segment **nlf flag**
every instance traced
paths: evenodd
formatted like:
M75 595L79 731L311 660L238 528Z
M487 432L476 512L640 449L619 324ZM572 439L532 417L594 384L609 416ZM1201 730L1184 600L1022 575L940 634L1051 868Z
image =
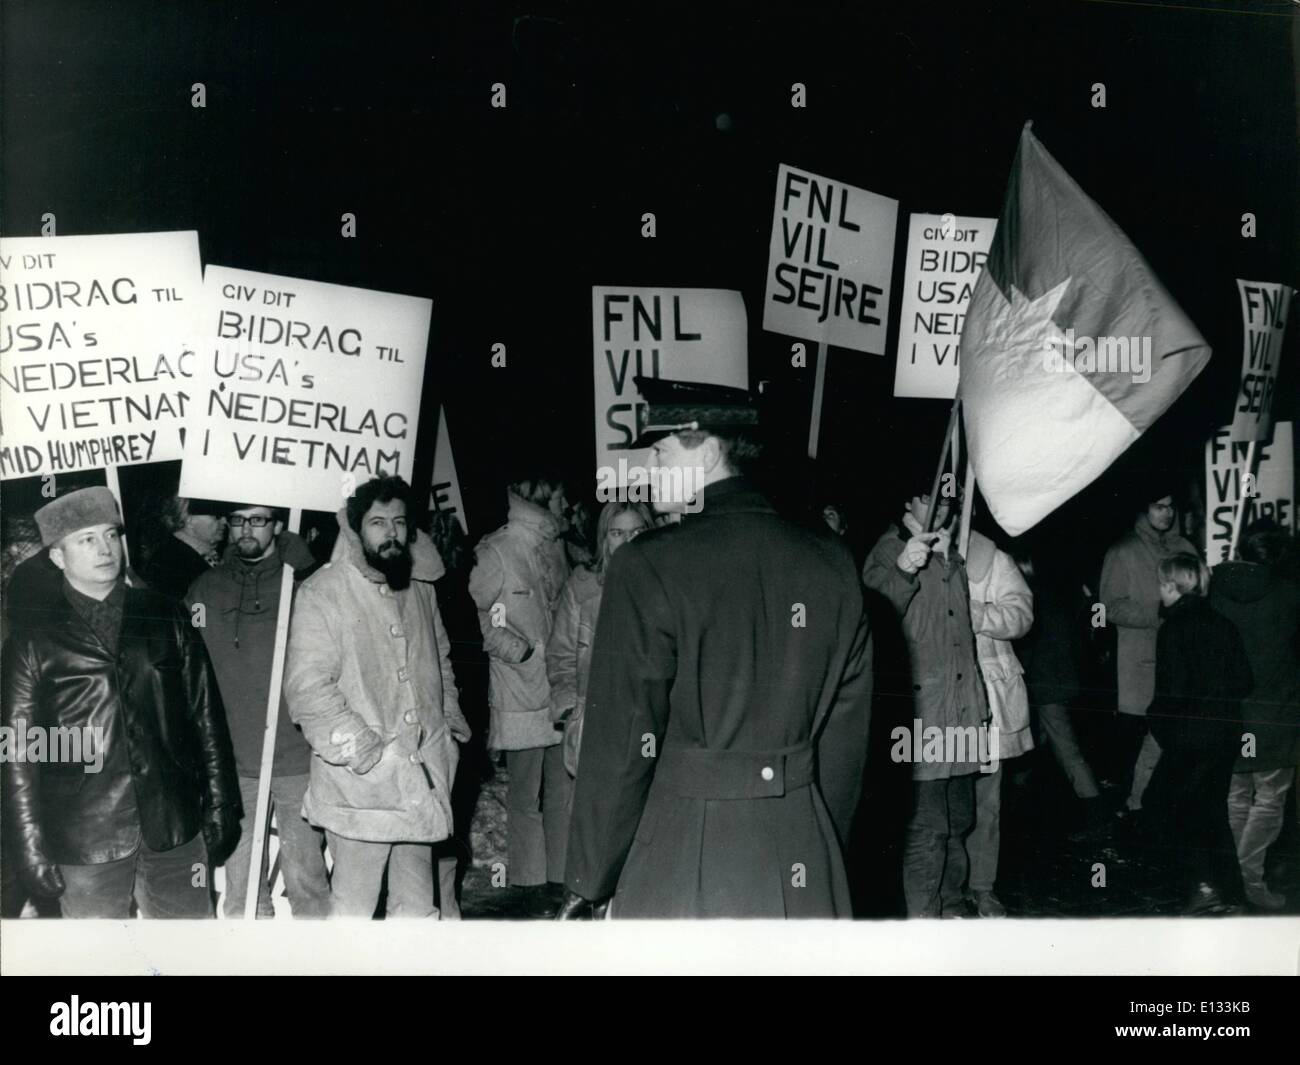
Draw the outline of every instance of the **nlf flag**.
M1154 275L1134 245L1064 171L1026 126L1022 134L990 255L970 300L961 340L960 385L970 457L977 480L996 520L1008 534L1018 536L1094 480L1176 400L1209 359L1209 346Z

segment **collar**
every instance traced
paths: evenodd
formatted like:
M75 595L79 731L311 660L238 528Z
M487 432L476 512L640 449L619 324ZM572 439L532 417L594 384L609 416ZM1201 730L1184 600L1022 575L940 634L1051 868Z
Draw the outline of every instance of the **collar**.
M245 579L254 575L261 576L273 571L277 572L282 568L283 560L278 549L273 549L268 556L255 562L246 562L238 557L238 553L228 549L221 568L226 569L238 579Z
M189 548L206 561L216 552L214 548L190 536L185 529L181 529L172 534L175 539Z
M294 569L296 574L315 565L315 558L306 542L300 534L285 529L276 539L274 548L270 557L274 559L277 565L288 564ZM222 564L229 566L238 563L243 570L257 570L266 563L266 558L256 563L244 563L240 560L235 544L232 542L227 544L222 556Z
M756 512L775 513L774 508L758 488L747 478L742 475L736 475L713 482L701 489L697 498L700 505L697 509L684 511L683 522L703 516L723 513Z
M353 531L348 521L346 505L336 513L339 531L331 557L331 563L346 562L368 580L381 584L387 584L386 577L366 562L360 539L357 533ZM410 544L412 559L412 580L430 582L438 580L445 572L445 567L429 536L416 529L414 540Z
M509 490L507 494L508 504L507 524L521 526L531 533L545 540L556 540L560 535L560 525L555 515L548 509L524 499Z
M1184 593L1177 601L1170 606L1161 606L1166 618L1181 612L1191 612L1202 607L1208 607L1208 602L1205 598L1194 593Z
M1144 515L1139 515L1134 524L1134 530L1140 539L1156 547L1164 547L1169 538L1181 535L1175 526L1163 533L1156 531L1146 519Z
M110 610L122 612L125 604L125 582L120 576L108 595L102 600L87 595L74 588L65 576L62 581L64 597L81 614L91 611Z

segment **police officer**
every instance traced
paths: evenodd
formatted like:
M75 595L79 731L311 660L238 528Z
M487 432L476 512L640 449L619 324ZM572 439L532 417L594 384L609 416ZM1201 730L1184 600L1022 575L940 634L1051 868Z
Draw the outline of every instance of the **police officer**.
M682 521L645 532L611 559L593 649L581 770L574 798L562 919L612 898L610 915L619 917L851 917L842 849L860 793L870 714L871 648L860 586L850 552L839 538L784 521L743 473L759 455L756 404L745 390L639 377L638 448L652 447L656 510L682 510Z

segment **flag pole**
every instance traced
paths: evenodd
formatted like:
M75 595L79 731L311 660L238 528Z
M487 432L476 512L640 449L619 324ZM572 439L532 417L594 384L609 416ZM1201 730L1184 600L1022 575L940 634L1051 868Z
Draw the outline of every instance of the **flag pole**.
M817 459L825 380L829 349L825 343L817 342L815 381L808 444L808 458Z
M973 508L973 500L976 482L975 472L968 454L964 488L964 497L960 523L959 542L958 551L963 559L967 559L971 528L971 523Z
M960 417L952 420L951 427L951 461L954 474L960 469L961 461L961 438Z
M938 493L942 477L953 441L953 433L960 407L959 396L954 402L950 412L949 420L944 433L942 449L932 483L930 493L930 502L927 512L925 527L925 531L931 531L933 520L937 509Z
M1240 494L1235 511L1230 543L1226 561L1232 561L1235 557L1242 528L1248 497L1246 490L1248 486L1247 479L1253 474L1256 450L1256 441L1252 440L1248 443L1240 480Z
M293 567L286 562L282 564L281 582L270 685L268 693L255 816L253 822L252 852L248 869L247 888L244 909L244 920L255 920L262 882L262 862L269 825L270 790L290 615L294 573ZM295 507L290 510L287 530L297 534L301 523L301 508Z

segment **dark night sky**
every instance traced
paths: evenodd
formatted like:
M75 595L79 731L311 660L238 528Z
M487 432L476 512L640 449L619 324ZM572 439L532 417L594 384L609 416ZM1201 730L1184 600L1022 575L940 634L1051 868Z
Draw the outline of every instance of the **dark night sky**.
M1295 4L982 3L755 5L367 4L46 2L3 5L3 228L9 236L37 234L42 212L56 212L60 234L198 229L204 262L431 297L434 309L421 438L431 446L438 402L445 402L472 531L480 534L504 514L503 476L517 461L541 458L580 477L592 468L591 284L704 285L742 289L750 315L751 380L771 379L783 421L776 455L797 456L806 437L813 371L789 368L789 339L761 332L761 303L777 163L788 162L901 200L889 356L832 350L819 478L862 506L860 528L895 512L901 479L934 463L947 404L890 398L907 212L997 215L1019 130L1027 117L1048 149L1131 237L1214 348L1212 363L1179 404L1100 481L1043 527L1086 527L1103 541L1125 520L1118 496L1157 466L1197 472L1205 434L1228 417L1242 354L1235 276L1300 284ZM1291 326L1278 417L1293 416L1298 342ZM508 85L506 110L488 106L492 82ZM491 344L507 344L508 369L489 366ZM807 84L808 108L790 107L790 84ZM340 214L357 214L358 238L340 237ZM656 212L658 237L640 237L642 212ZM1259 237L1242 239L1241 214L1257 215ZM207 85L207 108L189 106L193 82ZM1106 84L1107 108L1090 107L1092 83Z

